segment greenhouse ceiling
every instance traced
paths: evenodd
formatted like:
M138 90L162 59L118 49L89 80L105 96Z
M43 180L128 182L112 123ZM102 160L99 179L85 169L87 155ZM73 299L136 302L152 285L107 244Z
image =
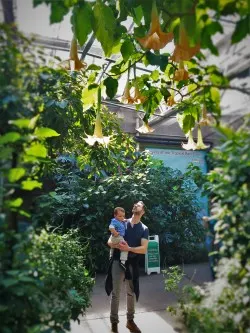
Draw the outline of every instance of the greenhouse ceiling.
M47 53L51 56L56 56L66 60L69 52L72 33L70 19L70 15L67 15L61 23L50 25L49 19L50 15L50 11L49 7L43 4L33 9L32 0L13 0L16 20L20 29L28 36L35 35L36 44L44 47ZM224 31L224 35L218 34L215 35L215 42L220 51L220 57L216 57L205 51L206 62L211 64L215 63L227 75L233 79L233 85L240 87L250 87L250 39L245 40L241 43L231 47L228 42L232 32L233 20L224 20L222 23ZM249 95L243 94L239 91L224 91L222 94L221 106L222 110L222 121L236 127L241 124L242 118L244 115L250 112L250 100ZM89 39L81 49L78 49L79 54L88 65L95 64L103 67L103 71L100 75L99 79L105 75L105 71L119 58L119 55L114 55L109 58L105 57L99 42L90 35ZM165 118L170 122L165 123L166 128L173 125L174 108L166 105L163 101L158 110L155 117L149 118L153 123L159 121ZM122 107L117 100L123 93L127 78L127 74L123 74L120 79L116 98L113 102L106 101L107 105L117 106ZM136 65L136 74L139 76L145 73L151 72L156 67L146 66L140 63ZM128 20L124 23L128 29L133 30L133 24L132 20ZM163 51L172 53L173 43L169 43ZM134 106L127 106L123 109L134 110ZM207 134L213 137L213 132Z

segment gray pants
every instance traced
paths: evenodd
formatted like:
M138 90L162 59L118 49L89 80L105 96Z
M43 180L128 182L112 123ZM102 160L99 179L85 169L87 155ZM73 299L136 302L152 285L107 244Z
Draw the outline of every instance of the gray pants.
M119 307L119 303L121 286L123 282L125 275L125 274L124 270L120 267L119 262L120 261L114 260L112 266L112 270L113 290L111 296L111 306L110 319L111 323L119 323L118 313ZM135 296L133 290L133 285L132 280L125 280L126 285L126 289L127 311L127 320L131 320L134 318L135 308Z

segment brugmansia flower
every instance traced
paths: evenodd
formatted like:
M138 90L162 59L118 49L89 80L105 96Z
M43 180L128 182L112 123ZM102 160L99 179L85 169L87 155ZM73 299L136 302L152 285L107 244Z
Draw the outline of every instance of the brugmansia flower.
M148 33L145 37L141 38L137 38L137 39L142 46L147 49L159 50L166 46L166 44L170 42L173 38L173 32L165 33L161 30L160 22L156 5L155 1L153 1L152 7L151 18L151 22L150 29Z
M137 85L136 83L135 87L134 102L136 104L140 104L144 103L147 98L145 98L147 97L141 94Z
M200 45L198 44L192 47L189 46L189 42L188 37L184 28L182 27L180 27L180 35L179 42L175 47L174 52L171 58L174 62L188 61L189 60L197 53L198 53L200 49Z
M66 60L59 63L59 66L67 70L74 70L78 71L86 67L86 63L79 60L77 48L77 41L75 37L74 36L71 42L70 54L70 58Z
M179 64L179 69L175 71L174 78L175 81L187 80L189 77L188 73L185 69L184 64L185 63L181 60Z
M127 81L124 91L123 96L121 98L121 102L125 104L132 104L134 103L134 99L131 97L130 92L129 81Z
M202 111L202 117L200 121L199 120L199 125L202 126L208 126L214 124L215 121L212 115L208 115L207 112L206 106L204 104Z
M102 129L101 119L99 111L98 110L95 123L95 127L93 136L87 135L87 138L84 138L84 139L88 145L92 146L97 142L104 145L105 146L107 146L110 140L110 136L103 136Z
M192 132L191 129L188 133L188 140L187 144L182 143L182 147L186 150L196 150L196 145L194 141Z
M148 122L143 122L143 125L140 127L136 129L139 133L145 134L154 132L155 128L154 130L153 128L149 126Z
M198 138L196 146L196 149L201 150L203 149L207 149L211 146L209 145L205 145L203 141L202 134L200 126L198 126Z
M176 104L174 97L174 91L172 91L171 93L171 97L170 95L167 100L167 105L171 107L172 106L175 104Z

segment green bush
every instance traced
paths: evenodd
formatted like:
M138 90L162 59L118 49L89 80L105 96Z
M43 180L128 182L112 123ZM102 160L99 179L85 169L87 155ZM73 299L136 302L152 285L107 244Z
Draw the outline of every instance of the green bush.
M231 333L241 333L250 331L249 319L250 315L249 300L249 287L250 267L247 267L244 276L243 282L238 274L241 264L237 259L230 258L232 259L223 258L220 263L217 269L217 278L214 282L208 283L203 289L197 286L189 289L188 293L185 294L186 298L181 308L186 323L191 333L192 332L197 332L212 333L210 332L222 333L226 332Z
M83 313L90 304L90 294L93 284L93 280L89 275L85 265L85 256L86 250L79 242L75 234L71 232L63 235L48 232L44 229L38 234L31 228L20 234L15 233L7 229L5 223L1 221L0 255L1 259L0 274L0 310L1 332L7 333L64 332L70 329L70 319L76 320L79 314Z
M220 128L225 135L227 141L221 146L213 150L212 157L214 168L208 175L208 181L206 187L212 197L212 214L211 219L217 220L215 227L215 242L221 244L219 252L220 258L216 272L216 280L208 284L204 289L196 288L190 289L189 300L182 305L182 311L187 324L191 332L241 333L250 332L250 245L250 209L250 143L249 124L246 124L236 132L228 128Z

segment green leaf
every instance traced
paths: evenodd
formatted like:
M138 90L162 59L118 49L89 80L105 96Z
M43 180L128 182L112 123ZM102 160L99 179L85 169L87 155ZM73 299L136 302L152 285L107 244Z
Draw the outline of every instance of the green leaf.
M233 33L231 41L232 41L232 44L234 44L239 42L249 34L250 34L250 15L247 15L246 17L240 20L236 23L236 27Z
M19 133L15 132L10 132L0 137L0 145L2 144L11 143L15 142L21 138L21 135Z
M12 124L13 124L20 128L25 128L34 129L35 126L37 121L40 116L40 114L39 114L35 116L30 119L24 118L25 119L10 120L9 123Z
M0 152L0 159L5 160L3 159L7 159L11 157L14 150L12 149L14 148L8 147L1 147Z
M147 51L145 55L146 59L146 64L154 65L156 66L160 66L160 69L163 71L165 71L166 68L168 63L168 55L163 55L165 54L160 55L156 55L153 53L149 51Z
M73 26L73 30L78 41L81 46L85 43L89 34L92 30L92 19L93 15L91 5L88 3L84 1L84 2L79 4L78 6L74 6L74 7L71 20Z
M216 127L217 130L229 140L230 140L234 137L235 133L233 129L229 127L220 125Z
M217 21L214 21L206 25L206 28L210 35L213 35L218 32L223 33L223 28L221 24Z
M134 52L135 50L134 46L132 42L128 40L127 40L125 41L124 41L121 47L121 51L120 49L123 58L125 62L127 61Z
M16 120L10 120L9 123L12 124L13 124L20 128L29 128L30 120L31 119L18 119Z
M85 111L87 110L95 104L97 103L97 97L98 85L92 85L87 88L84 88L82 92L82 98L81 98L83 105L83 111Z
M92 64L88 66L86 70L86 71L91 70L92 70L96 71L101 70L101 66L95 65L96 64Z
M128 14L128 10L125 4L125 0L118 0L117 3L117 8L120 14L119 18L120 22L121 22L127 19Z
M212 87L210 90L211 98L215 103L219 104L220 102L220 93L218 88Z
M210 34L205 30L205 27L202 32L201 41L201 47L203 48L207 48L211 50L209 51L213 52L211 53L217 56L219 55L218 50L214 45L211 38Z
M26 171L25 170L24 168L13 168L9 170L8 175L8 180L12 183L13 183L17 181L24 176Z
M97 39L101 44L103 49L106 56L110 56L114 44L114 37L116 26L116 22L112 9L100 1L99 1L95 4L94 9L94 29L95 35Z
M143 11L141 6L137 6L139 7L132 8L131 11L134 21L137 25L140 25L143 15Z
M39 114L34 117L30 119L29 123L28 128L33 129L34 129L37 121L40 116L40 114Z
M237 1L233 0L220 0L219 3L219 4L221 15L226 15L235 14L235 13L237 10L236 5L237 7Z
M47 155L47 150L45 146L40 143L33 143L32 146L26 149L26 154L30 156L45 158Z
M65 15L69 12L69 8L65 7L63 3L60 1L53 1L51 4L51 9L50 22L51 24L56 23L58 23L62 21Z
M153 80L154 81L158 81L159 79L159 71L158 70L154 70L153 72L152 70L151 76Z
M24 190L28 190L30 191L34 189L35 188L42 188L42 183L35 180L24 180L26 181L22 181L21 186L22 184L22 189Z
M40 128L36 128L34 134L36 136L39 138L46 138L53 137L61 135L54 130L50 128L42 127Z
M193 127L194 129L195 123L195 119L192 115L188 114L190 115L185 115L183 118L183 130L186 135Z
M111 77L107 77L104 81L104 84L106 88L106 92L107 96L111 99L116 95L118 87L118 80L115 79Z
M7 288L17 284L18 282L18 280L17 279L7 278L8 279L3 279L2 281L2 285L6 286L4 287Z
M8 207L15 208L17 208L21 206L23 202L23 199L21 198L15 198L17 199L9 200L6 202Z

